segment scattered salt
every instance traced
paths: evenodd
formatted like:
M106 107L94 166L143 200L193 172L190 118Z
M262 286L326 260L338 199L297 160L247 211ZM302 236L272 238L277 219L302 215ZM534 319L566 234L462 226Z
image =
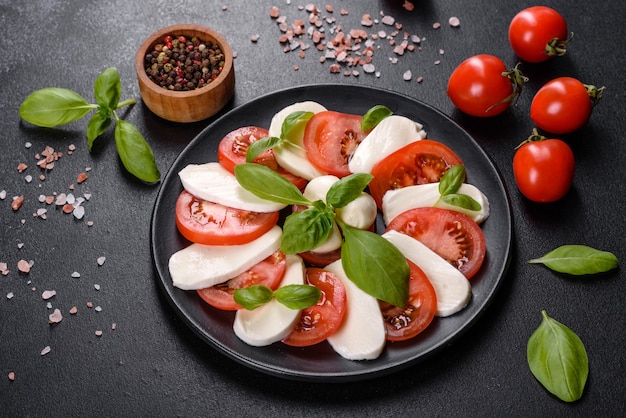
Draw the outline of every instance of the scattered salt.
M46 346L46 348L45 346L41 352L42 357L43 356L49 353L50 353L51 349L51 347L50 346Z
M56 295L56 291L54 290L47 290L42 293L42 299L47 300L55 296Z
M49 323L51 324L60 323L63 318L61 311L57 308L58 309L55 309L53 313L49 315Z
M105 263L106 259L106 257L104 256L100 256L99 258L98 256L97 263L100 267L101 266Z

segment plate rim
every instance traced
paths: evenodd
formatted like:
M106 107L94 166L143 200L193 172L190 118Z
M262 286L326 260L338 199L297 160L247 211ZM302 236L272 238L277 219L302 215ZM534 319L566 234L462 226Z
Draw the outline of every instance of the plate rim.
M311 84L285 88L261 95L228 111L202 129L183 149L176 157L169 168L160 185L152 210L150 222L150 247L153 266L158 285L170 305L179 317L198 337L217 351L243 365L263 373L292 380L315 382L344 382L370 379L393 373L427 359L458 339L478 321L489 307L502 284L511 264L513 241L513 220L510 194L500 170L483 148L469 133L450 117L438 109L420 100L398 92L376 87L331 83ZM462 132L470 141L472 146L484 158L496 175L497 188L503 192L505 205L504 209L507 237L506 246L503 250L505 257L499 271L493 273L498 276L474 314L462 323L461 327L440 340L426 352L416 357L381 365L373 359L361 364L372 366L352 371L336 372L304 372L281 366L268 364L240 353L220 341L204 329L198 321L191 317L172 292L165 280L170 280L169 273L164 275L157 260L158 243L155 224L166 187L177 174L174 169L182 160L187 159L187 153L214 129L242 110L256 103L262 103L275 97L298 92L315 91L328 89L343 89L363 92L368 91L391 97L396 96L406 101L412 102L434 113L456 129Z

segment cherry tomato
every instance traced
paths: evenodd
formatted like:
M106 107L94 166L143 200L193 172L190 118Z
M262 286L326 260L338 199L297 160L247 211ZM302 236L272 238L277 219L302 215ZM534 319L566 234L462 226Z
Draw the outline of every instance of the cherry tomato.
M484 260L486 251L486 244L484 235L478 224L466 215L456 211L432 207L411 209L399 215L388 225L387 230L395 230L415 238L449 262L469 279L479 270Z
M346 293L344 285L338 277L332 273L319 268L312 267L306 269L306 275L307 283L317 287L322 292L322 296L317 304L302 310L300 320L293 331L282 341L286 344L292 346L300 347L313 345L323 341L336 332L343 320L346 309Z
M285 255L279 250L273 254L243 273L223 283L207 288L197 290L198 295L207 303L216 308L224 310L233 310L242 309L242 307L234 301L233 295L236 290L254 285L264 285L274 290L279 286L283 278L286 267Z
M537 91L531 104L530 113L531 118L540 129L556 134L564 134L574 132L586 124L590 117L593 106L600 98L604 88L599 89L594 86L586 85L573 77L559 77L548 82Z
M565 54L568 35L567 23L561 14L554 9L544 6L534 6L521 11L512 19L508 31L509 42L516 55L524 61L535 63L543 62L554 56L561 56Z
M460 157L447 146L437 141L427 139L414 142L396 151L377 163L373 168L371 173L374 177L369 185L369 191L380 209L382 206L382 198L387 191L413 185L420 184L438 182L450 167L462 163Z
M379 302L386 329L386 338L390 341L403 341L414 337L427 328L434 318L437 308L437 300L435 291L426 274L416 265L409 260L407 260L410 269L409 284L409 297L407 305L401 308L397 307L385 302Z
M312 164L325 173L334 175L341 178L351 174L348 166L348 162L359 144L365 136L361 129L361 122L362 116L330 111L322 111L314 115L308 122L305 128L303 140L303 144L307 152L308 157Z
M278 222L279 212L260 213L231 208L220 204L199 199L183 189L177 200L175 212L176 225L181 234L190 241L201 244L210 245L237 245L247 243L259 237L271 229Z
M448 82L447 93L454 105L463 112L473 116L482 117L489 117L497 115L505 111L510 105L512 101L520 92L525 80L517 68L508 71L502 60L492 55L486 54L480 54L471 57L462 62L452 73Z
M263 128L255 126L245 126L237 129L227 134L219 143L217 155L218 161L224 168L233 173L235 165L245 163L247 150L250 144L255 141L268 136L269 132ZM302 189L306 186L307 180L292 174L279 165L276 160L272 150L268 150L255 158L254 162L258 164L264 165L276 171L300 189Z
M541 139L539 140L529 140L516 150L513 161L513 170L516 183L521 193L527 198L536 202L553 202L563 197L571 186L575 169L575 162L573 153L568 144L558 139Z

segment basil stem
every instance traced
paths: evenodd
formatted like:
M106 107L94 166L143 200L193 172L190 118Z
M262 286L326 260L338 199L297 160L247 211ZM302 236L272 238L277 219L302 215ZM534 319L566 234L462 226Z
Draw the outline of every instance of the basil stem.
M243 163L235 166L234 173L240 185L255 195L264 199L279 203L310 206L312 203L302 195L302 192L294 185L272 169L262 165L251 163Z
M347 275L355 285L373 297L400 307L405 307L408 299L408 288L409 266L403 254L393 245L376 233L351 227L341 223L341 226L345 241L341 248L341 255L342 265Z
M115 134L114 132L116 146L119 156L124 166L128 172L146 183L154 183L158 181L160 177L160 173L155 161L154 154L141 134L134 125L123 120L116 119Z
M612 253L598 250L588 246L582 245L563 245L549 252L541 257L527 261L534 264L542 264L554 271L574 275L587 275L606 272L611 270L617 268L619 263L617 257Z
M89 104L84 98L74 91L62 88L50 87L38 90L30 94L22 103L19 110L20 117L29 122L35 125L45 127L54 127L78 120L94 109L98 107L96 104Z
M331 186L326 195L326 201L328 205L335 209L342 208L355 199L360 196L363 191L367 186L373 177L371 174L365 173L354 173L341 179L333 184Z
M299 310L307 308L316 304L320 299L322 294L320 290L314 286L301 284L293 284L280 287L273 292L269 287L262 285L253 285L248 287L235 290L233 295L235 302L248 310L253 310L268 303L274 298L280 303L290 309Z
M392 115L393 113L390 109L383 105L376 105L368 110L364 115L361 120L361 130L364 132L368 132L376 126L385 118Z
M543 310L541 323L528 340L527 349L527 359L531 372L540 383L550 392L565 402L572 402L578 400L582 396L588 375L589 370L587 353L581 340L571 329L548 316L545 310Z

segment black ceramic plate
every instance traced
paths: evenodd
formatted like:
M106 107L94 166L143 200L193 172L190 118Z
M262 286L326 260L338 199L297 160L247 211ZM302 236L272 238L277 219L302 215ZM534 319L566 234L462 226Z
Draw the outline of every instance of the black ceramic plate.
M254 369L273 375L296 380L334 382L359 380L387 374L416 363L451 343L480 317L495 294L508 266L512 239L512 224L509 199L499 172L482 149L469 134L441 112L419 101L387 91L350 85L315 85L283 90L259 98L229 112L202 131L179 156L164 179L155 203L151 228L151 248L160 286L178 314L202 339L222 353ZM168 268L168 261L171 255L189 244L178 232L175 223L175 202L182 189L177 173L188 164L216 161L216 152L219 140L231 131L242 126L255 125L268 128L273 115L287 105L308 100L317 101L328 109L353 114L363 114L374 105L386 105L396 114L406 116L423 124L430 138L440 141L451 147L465 163L468 180L487 195L492 213L482 226L487 241L487 256L479 273L472 278L473 299L465 309L451 317L435 319L428 329L415 339L407 342L388 344L379 359L368 361L348 361L337 355L326 342L307 348L293 348L280 343L261 348L249 346L238 339L232 329L234 313L215 310L208 306L192 291L184 291L173 287Z

